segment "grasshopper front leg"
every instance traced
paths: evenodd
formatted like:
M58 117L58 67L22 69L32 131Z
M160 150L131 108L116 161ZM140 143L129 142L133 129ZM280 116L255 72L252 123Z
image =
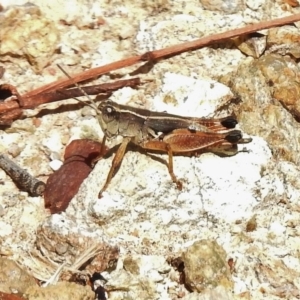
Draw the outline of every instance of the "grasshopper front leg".
M102 197L102 193L106 190L109 184L117 169L119 168L122 161L127 147L129 143L132 139L132 137L124 137L122 142L119 147L115 155L108 175L106 181L104 185L100 191L98 195L98 199Z
M105 154L106 151L105 146L107 138L105 134L101 143L101 148L98 156L92 160L92 163L91 164L93 168L99 160L102 159Z

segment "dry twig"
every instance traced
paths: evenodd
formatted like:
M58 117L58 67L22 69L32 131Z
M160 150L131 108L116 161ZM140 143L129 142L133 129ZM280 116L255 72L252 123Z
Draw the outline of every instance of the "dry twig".
M21 189L26 191L32 196L39 196L44 192L45 188L45 183L33 177L25 170L21 168L7 157L6 155L2 154L0 154L0 168L4 170Z
M29 94L20 95L14 86L8 84L0 85L0 99L6 100L0 103L0 125L9 125L12 121L17 119L21 117L24 109L34 108L42 104L83 96L83 94L78 88L74 88L66 89L56 88L47 92L40 92L36 94L31 96L26 96ZM140 84L140 78L130 78L132 79L119 80L111 83L107 83L81 88L89 95L97 95L101 93L105 93L109 96L112 92L126 86L131 87L135 87Z
M300 13L294 15L278 19L268 21L264 21L257 24L249 25L242 28L231 30L223 33L215 34L198 39L194 41L184 43L168 47L163 49L151 51L144 54L128 58L102 66L88 70L72 76L72 79L63 79L49 84L28 93L23 97L28 97L42 92L46 92L54 89L63 88L71 85L75 82L81 82L110 72L119 69L133 65L140 62L145 62L145 61L154 63L162 59L171 57L180 54L184 52L193 51L206 46L232 38L270 28L300 21Z
M146 53L121 60L100 67L94 68L72 76L72 79L62 79L38 88L23 95L19 95L14 87L12 87L10 96L14 95L14 100L2 102L0 102L0 124L7 124L18 118L22 115L22 108L32 108L44 103L60 100L62 96L64 100L65 98L62 93L57 93L57 90L71 86L76 82L76 83L91 79L110 72L139 63L144 63L144 62L153 64L162 59L168 58L184 52L191 51L210 45L214 43L221 42L235 37L252 33L257 31L300 21L300 14L295 14L295 15L268 21L264 21L257 24L249 25L242 28L208 36L192 41L168 47L163 49L151 51ZM130 80L126 80L104 85L101 85L100 89L112 89L106 85L115 85L115 89L125 86L131 86ZM140 83L134 82L133 87Z

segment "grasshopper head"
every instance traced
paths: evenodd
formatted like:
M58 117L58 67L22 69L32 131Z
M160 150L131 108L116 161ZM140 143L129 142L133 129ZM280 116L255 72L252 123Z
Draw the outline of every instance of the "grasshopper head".
M114 106L113 102L109 100L107 100L101 102L98 107L99 115L98 113L97 118L102 130L107 136L107 137L111 137L118 134L119 126L119 121L118 123L119 117L119 113Z

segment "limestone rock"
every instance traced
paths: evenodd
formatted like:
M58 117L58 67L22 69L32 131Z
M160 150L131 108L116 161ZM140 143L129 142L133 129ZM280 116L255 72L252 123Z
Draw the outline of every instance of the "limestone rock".
M185 273L185 283L194 291L202 292L204 290L210 288L214 288L218 286L223 286L227 290L231 290L233 287L233 283L228 265L226 259L226 251L213 240L201 240L196 242L191 246L187 250L182 256L185 267L184 271Z
M0 291L8 293L24 293L28 286L37 286L35 279L31 276L24 270L17 265L14 261L4 258L0 257Z
M26 294L26 299L33 300L42 300L46 299L57 300L70 300L68 299L77 300L94 300L95 298L94 293L89 286L84 286L80 285L70 282L60 282L55 285L51 285L46 287L31 287L27 289Z

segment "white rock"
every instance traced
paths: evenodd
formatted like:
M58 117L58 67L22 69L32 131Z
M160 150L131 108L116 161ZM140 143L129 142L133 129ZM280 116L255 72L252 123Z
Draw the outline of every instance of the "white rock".
M272 224L271 222L270 228L270 232L276 235L283 235L285 233L286 229L287 228L280 223L278 222L273 222Z
M237 277L233 276L232 278L233 278L235 284L234 285L234 292L235 294L239 294L247 291L247 287L245 283L246 282L244 282Z
M70 120L74 120L78 118L78 116L77 112L73 111L72 111L68 113L68 117Z
M147 278L148 278L154 282L162 282L164 278L163 277L163 276L159 274L157 270L149 270L147 273Z
M180 226L179 226L176 224L171 224L169 227L169 231L180 232L181 230Z
M231 232L231 233L235 233L236 234L241 233L245 230L241 227L243 226L238 225L234 225L233 227L232 225Z
M246 0L247 6L253 10L257 10L266 2L263 0Z
M111 222L114 218L119 218L125 214L126 214L126 205L123 199L119 196L111 197L105 193L104 193L102 198L100 200L96 198L94 202L90 207L90 213L98 218L99 222L104 223Z
M171 297L168 293L168 289L166 285L165 284L157 283L156 288L157 291L160 295L160 299L169 300L173 299Z
M170 73L166 73L164 79L163 78L164 83L161 94L157 95L153 100L154 109L157 111L166 111L170 113L189 116L200 117L204 117L211 116L220 107L226 104L233 96L229 88L226 86L214 80L198 80L178 74ZM172 105L172 103L165 103L163 100L166 95L174 97L176 105Z
M59 160L56 159L49 162L49 164L50 168L55 171L57 171L63 164L63 162Z
M172 212L165 210L161 210L157 212L157 217L156 215L158 222L160 222L165 225L169 224L172 221L173 217ZM154 217L155 219L155 216Z
M8 236L11 234L12 234L13 229L11 225L4 222L0 221L0 235L1 237Z
M144 213L146 210L145 206L141 205L138 205L134 207L134 210L139 213Z
M61 134L57 131L53 130L48 134L49 136L43 140L42 144L52 152L60 152L63 147L63 146L61 142Z
M244 146L250 151L227 158L221 158L212 154L206 154L199 157L186 157L178 156L174 158L174 171L177 177L183 181L183 191L178 191L171 180L166 166L158 160L167 161L167 155L160 155L155 159L141 153L128 151L119 170L100 201L97 195L107 176L113 157L102 158L82 185L78 194L71 202L66 212L55 218L49 225L64 233L75 230L78 235L86 234L95 238L105 234L122 249L115 278L112 279L111 298L154 299L171 299L180 297L188 299L212 298L213 294L202 295L189 293L182 284L169 285L173 290L165 289L164 282L144 282L126 273L122 281L123 269L120 263L125 255L139 253L156 254L165 258L178 255L191 243L200 238L216 238L237 260L234 275L238 278L236 292L248 291L254 299L275 297L276 287L270 287L267 277L259 276L259 268L265 266L269 271L272 264L262 264L260 256L267 251L270 261L281 262L293 270L280 277L281 281L295 273L295 279L290 280L287 286L288 298L294 291L289 284L300 287L298 272L300 268L298 256L300 231L299 226L300 171L296 164L280 161L277 156L273 158L266 144L254 136L253 142ZM259 22L268 14L275 18L292 13L283 10L278 1L250 0L233 2L243 2L245 10L232 15L223 15L219 12L204 10L199 1L166 1L156 1L142 5L128 1L116 6L109 5L104 1L89 5L74 0L72 13L66 8L71 4L61 0L49 9L49 2L34 0L41 9L41 16L45 15L61 29L61 42L57 45L61 51L56 51L54 62L81 63L72 66L69 71L75 74L94 66L99 66L154 49L160 49L213 34ZM237 71L237 66L246 59L239 49L210 46L159 61L147 74L138 73L142 81L151 80L135 89L127 88L116 91L111 98L119 103L149 104L155 102L150 108L187 115L201 116L214 113L218 107L224 106L226 115L227 102L232 96L230 90L213 80ZM37 115L40 109L50 109L49 114L42 116L36 127L29 118L25 127L33 131L22 130L25 119L17 126L12 126L14 133L1 131L0 149L5 153L13 143L26 145L17 161L35 176L49 174L48 155L54 151L61 155L67 138L94 137L101 139L102 133L96 120L80 116L80 112L60 112L52 114L51 109L61 104L49 103L33 110L27 109L25 114ZM5 235L1 242L19 258L24 267L34 270L28 263L34 264L30 255L36 251L35 235L36 229L48 217L42 205L18 190L12 182L0 172L1 178L5 184L0 184L1 205L5 206L5 213L1 216L0 233ZM54 63L36 75L25 56L14 63L5 64L5 73L2 81L22 87L21 93L27 92L57 79L58 74ZM255 213L258 219L257 231L241 234L234 225L236 220L241 220L244 228L245 220ZM129 30L140 22L140 29L135 40L129 39L120 43L119 36L128 37L126 22L130 22ZM154 277L168 277L169 273L161 273L160 265L153 269L145 263L146 272ZM136 70L136 65L112 72L118 77ZM298 127L291 121L290 129L296 131L290 145L297 145ZM25 0L4 0L3 6L25 3ZM264 102L266 90L251 98ZM282 125L274 114L274 131ZM147 297L141 296L145 291L159 291ZM103 74L101 81L107 83L111 76ZM95 30L85 30L94 26L102 34L95 36ZM44 270L36 270L35 274L44 277ZM67 25L59 24L57 20L66 20ZM263 123L267 115L260 111ZM264 128L262 123L255 123L260 128ZM38 167L30 170L34 162ZM222 300L227 296L219 292ZM286 147L282 144L284 156Z
M53 160L59 160L60 158L60 154L57 152L51 152L50 155L50 159Z

